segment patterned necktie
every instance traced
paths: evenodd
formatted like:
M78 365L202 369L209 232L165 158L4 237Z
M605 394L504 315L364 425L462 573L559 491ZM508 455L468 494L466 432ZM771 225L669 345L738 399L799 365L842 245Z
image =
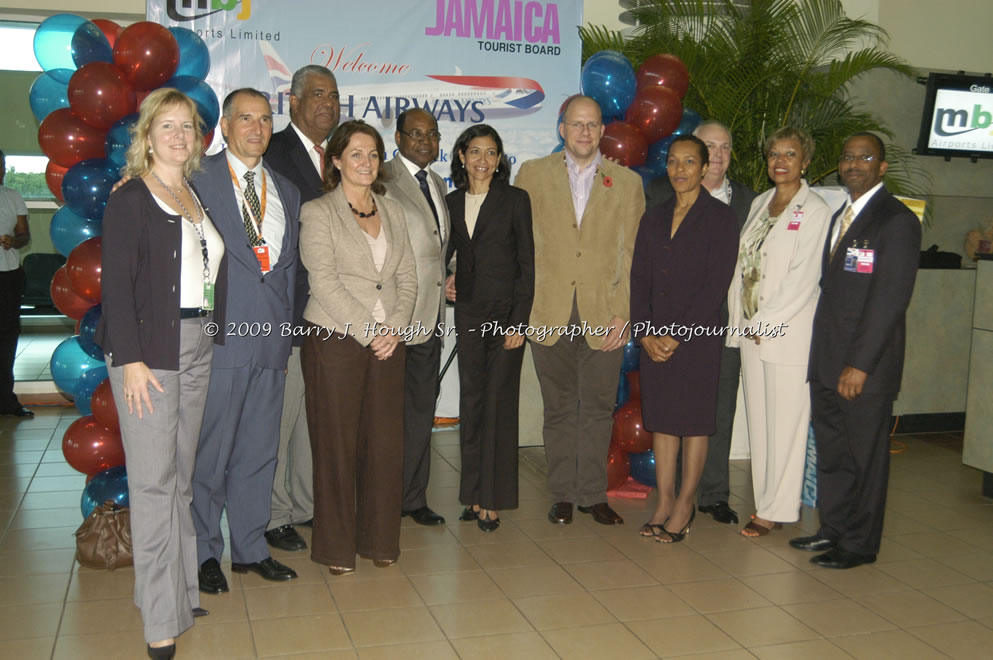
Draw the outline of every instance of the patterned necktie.
M415 177L418 181L421 191L425 197L434 217L436 225L439 230L439 239L440 237L440 225L437 211L428 187L427 180L427 170L420 170L415 175Z
M833 258L840 244L843 237L852 223L854 218L854 213L853 206L849 205L842 217L839 232L830 253L830 257Z
M313 149L319 154L320 160L320 166L319 170L322 180L324 176L325 164L325 150L322 146L318 145L314 145Z
M250 243L253 247L262 245L262 239L256 231L253 215L260 220L259 225L259 230L261 230L261 207L254 183L255 173L252 171L247 171L244 176L247 184L244 191L243 218L246 231Z

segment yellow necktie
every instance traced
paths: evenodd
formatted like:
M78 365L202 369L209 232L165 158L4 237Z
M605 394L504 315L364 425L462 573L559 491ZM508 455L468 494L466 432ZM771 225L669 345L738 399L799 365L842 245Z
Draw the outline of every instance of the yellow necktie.
M841 224L839 232L830 252L830 257L833 258L840 244L843 237L852 223L854 216L853 206L849 205L842 217Z

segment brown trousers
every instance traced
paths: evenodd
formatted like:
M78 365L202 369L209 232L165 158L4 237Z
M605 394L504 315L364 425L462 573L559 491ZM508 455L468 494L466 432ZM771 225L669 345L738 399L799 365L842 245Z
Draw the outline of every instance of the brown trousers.
M392 356L385 360L377 359L371 349L346 336L336 335L327 340L323 330L319 337L316 332L306 338L300 352L305 385L305 401L313 459L314 489L314 514L311 558L314 562L341 567L355 567L356 554L372 559L393 560L398 559L403 470L404 345L400 344Z

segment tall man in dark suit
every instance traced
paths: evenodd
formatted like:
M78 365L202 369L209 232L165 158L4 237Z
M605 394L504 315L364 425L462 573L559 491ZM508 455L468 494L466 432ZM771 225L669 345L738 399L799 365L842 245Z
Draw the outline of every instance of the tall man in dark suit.
M709 438L707 458L698 489L698 503L700 512L709 513L718 522L736 525L739 521L737 513L729 507L729 479L728 464L739 383L741 362L739 349L723 346L722 351L717 407L717 431ZM756 192L746 186L730 179L726 176L731 160L732 136L725 125L715 120L708 120L701 123L694 132L708 147L710 164L702 183L711 195L732 207L737 217L739 234L746 221ZM668 176L664 175L653 180L646 188L647 207L664 203L672 197L673 191ZM726 298L721 309L722 323L727 324L728 308ZM677 470L677 480L682 472Z
M445 199L446 187L443 179L428 168L439 155L440 135L436 119L424 109L412 109L404 112L397 118L395 138L399 154L383 165L386 179L387 196L400 202L405 212L410 242L414 253L418 280L418 288L411 324L418 332L406 345L404 436L404 480L402 514L422 525L444 525L445 519L427 506L426 493L430 471L430 443L438 389L442 338L434 335L439 322L444 318L446 266L444 261L450 233L450 222Z
M846 205L833 216L824 250L820 297L814 319L808 375L811 390L812 418L816 438L820 525L816 536L796 538L789 543L799 549L822 552L810 561L826 568L846 569L875 561L881 540L889 471L889 429L893 403L900 388L905 348L905 313L911 299L919 260L921 226L915 215L887 191L881 180L887 169L884 143L874 134L861 132L846 140L839 162L839 174L850 195Z
M322 195L324 151L330 134L338 124L340 112L338 88L334 75L324 66L308 65L296 71L292 78L290 94L290 124L283 130L273 135L264 157L267 165L297 186L302 204ZM283 402L277 463L272 492L271 515L265 537L270 546L289 551L303 550L308 546L292 524L309 524L313 517L313 480L312 457L304 400L304 385L299 355L304 338L302 334L293 338L293 347L288 363ZM303 328L303 313L309 293L308 276L302 263L297 264L294 301L294 324Z
M197 535L200 591L213 594L229 590L219 564L224 547L220 517L226 507L230 533L232 570L239 573L254 572L269 580L295 579L296 572L271 558L263 535L270 516L271 492L276 463L285 374L292 343L279 329L293 320L293 293L298 254L299 193L296 187L261 161L272 134L272 113L268 98L254 89L239 89L228 95L223 104L221 128L228 149L203 160L203 170L193 182L224 242L228 293L223 305L225 321L218 333L193 479L193 517Z

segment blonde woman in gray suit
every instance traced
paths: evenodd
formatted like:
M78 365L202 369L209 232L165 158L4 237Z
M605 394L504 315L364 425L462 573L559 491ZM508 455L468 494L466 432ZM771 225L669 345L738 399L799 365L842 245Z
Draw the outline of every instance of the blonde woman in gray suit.
M417 289L415 263L401 206L385 197L379 169L386 156L383 141L376 130L357 119L340 125L328 142L324 196L305 204L301 213L300 257L308 272L311 295L304 312L306 336L301 353L315 479L312 560L328 565L332 575L354 573L357 555L370 559L379 567L394 565L399 555L399 544L403 457L404 334L408 329Z
M773 133L764 144L769 176L775 186L753 200L749 217L741 233L738 260L728 295L730 329L727 345L741 349L743 388L751 456L752 479L756 512L740 533L749 537L763 536L799 518L804 461L810 414L810 400L806 382L813 318L819 295L821 256L831 212L820 196L811 191L803 176L814 152L814 142L805 130L786 126Z

